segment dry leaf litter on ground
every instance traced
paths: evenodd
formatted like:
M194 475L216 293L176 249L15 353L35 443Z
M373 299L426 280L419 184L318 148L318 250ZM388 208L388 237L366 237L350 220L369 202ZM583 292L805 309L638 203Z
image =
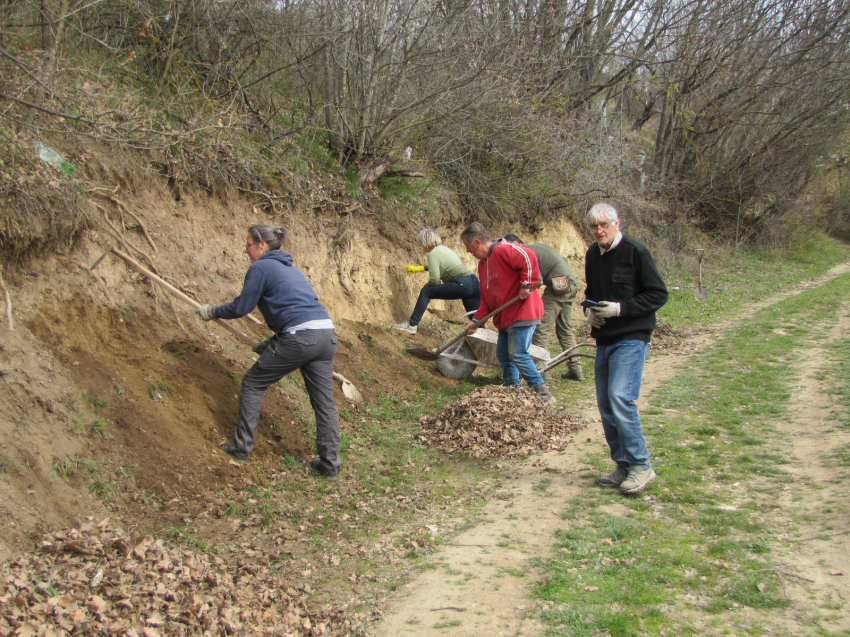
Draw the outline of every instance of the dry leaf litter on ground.
M525 387L486 386L466 395L435 417L421 416L420 421L422 429L419 440L446 453L461 452L476 458L487 458L523 456L542 451L563 450L569 443L574 432L587 426L585 419L567 414L559 409L545 406L534 391Z
M319 635L336 636L362 634L345 619L341 610L325 611L308 608L309 591L294 589L248 557L239 564L228 564L218 557L193 552L147 536L133 538L120 529L110 528L106 519L99 524L90 523L77 530L65 530L45 536L38 551L0 565L0 637L58 637L64 635L94 635L136 637L157 637L161 635L201 635L205 636L262 635L288 636Z

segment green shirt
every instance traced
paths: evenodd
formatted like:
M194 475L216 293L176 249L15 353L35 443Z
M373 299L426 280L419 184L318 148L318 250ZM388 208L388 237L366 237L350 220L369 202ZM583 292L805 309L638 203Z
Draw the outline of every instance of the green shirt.
M443 283L452 281L459 277L472 274L470 270L464 266L455 252L444 246L440 245L435 247L428 253L426 269L430 275L429 281L426 285L436 285Z

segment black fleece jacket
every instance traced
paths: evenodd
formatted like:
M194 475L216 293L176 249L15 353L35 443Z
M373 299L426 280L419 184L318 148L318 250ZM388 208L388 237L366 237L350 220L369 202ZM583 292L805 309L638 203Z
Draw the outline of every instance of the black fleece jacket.
M656 323L655 312L668 301L668 291L647 248L640 242L624 235L616 247L602 255L598 244L591 245L586 254L585 271L587 284L586 298L598 302L607 301L620 303L620 316L606 319L606 323L600 328L593 328L591 334L599 345L610 345L623 340L638 340L649 342Z

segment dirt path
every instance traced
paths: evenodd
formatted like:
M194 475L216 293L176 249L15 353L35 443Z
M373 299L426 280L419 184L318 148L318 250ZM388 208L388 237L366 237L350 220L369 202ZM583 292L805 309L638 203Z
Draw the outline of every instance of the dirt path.
M535 601L529 596L536 577L526 564L530 557L551 555L557 531L567 524L558 515L567 501L592 485L592 480L579 478L586 465L580 461L591 447L606 447L594 401L585 401L577 405L582 414L595 421L576 436L576 445L563 452L554 452L527 459L484 507L478 525L457 535L430 559L429 567L397 591L380 622L370 631L374 637L427 636L442 628L451 628L454 636L528 637L541 634L545 628L535 620ZM818 362L824 359L812 351L807 358L813 367L804 371L793 425L808 433L794 437L794 454L800 459L794 469L801 482L782 496L794 507L807 506L816 508L836 495L829 486L831 474L821 466L824 443L831 446L834 441L820 437L825 400L819 395L812 379ZM850 271L850 264L839 265L825 274L750 307L746 311L689 340L687 351L651 356L645 370L642 394L647 397L655 387L674 375L678 367L715 338L718 333L763 309L788 297L819 286ZM850 535L823 540L789 544L788 559L795 561L794 571L808 579L816 579L818 588L844 579L824 573L841 571L850 577ZM826 486L823 500L804 498L805 504L793 500L811 483ZM842 563L825 568L820 561L825 551L834 555L835 550L843 551ZM850 591L835 589L834 593L825 592L850 600ZM850 328L850 318L843 317L836 330ZM811 528L811 535L817 535L823 529Z
M818 380L821 372L831 362L824 343L805 351L799 364L799 379L792 388L791 421L777 426L786 436L793 464L784 468L796 479L778 495L782 519L803 520L792 532L781 536L785 540L781 556L786 565L783 585L788 596L794 600L814 600L824 610L844 605L850 598L850 547L847 469L829 462L829 454L837 448L850 443L850 431L838 429L831 418L832 400L823 391L823 383ZM850 326L850 304L846 304L828 342L847 337ZM829 629L850 631L850 617L846 613L829 621Z

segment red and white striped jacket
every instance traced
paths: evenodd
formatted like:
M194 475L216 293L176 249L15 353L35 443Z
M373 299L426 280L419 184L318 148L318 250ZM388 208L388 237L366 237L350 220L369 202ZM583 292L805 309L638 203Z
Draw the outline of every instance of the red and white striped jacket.
M540 278L539 264L535 253L526 247L498 240L493 242L487 257L479 261L478 270L482 302L473 319L478 320L519 294L521 287L531 287L536 285ZM527 299L518 301L495 316L493 322L497 329L504 330L517 321L542 319L544 312L542 299L538 290L534 290Z

